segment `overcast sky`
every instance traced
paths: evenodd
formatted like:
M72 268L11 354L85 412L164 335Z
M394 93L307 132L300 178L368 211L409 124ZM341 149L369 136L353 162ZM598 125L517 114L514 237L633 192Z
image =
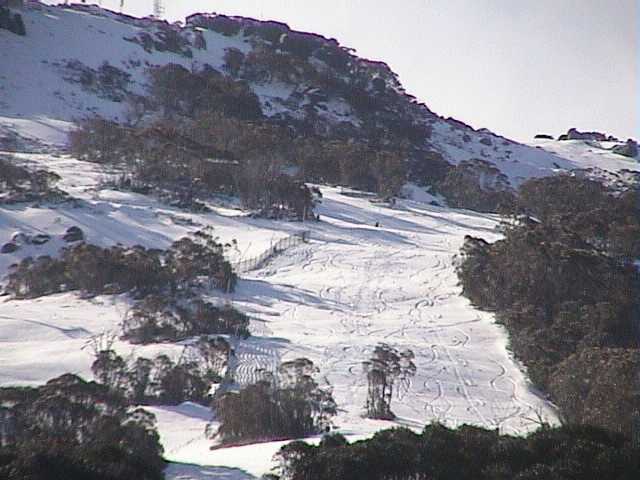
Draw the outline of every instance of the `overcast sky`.
M342 45L355 48L358 55L387 62L398 75L406 89L440 115L453 117L477 127L486 127L500 134L523 141L530 140L535 133L559 134L571 127L588 130L597 129L623 138L640 136L640 5L638 0L272 0L164 0L165 18L177 21L196 11L213 12L284 21L297 30L311 31L338 39ZM125 0L125 12L140 16L151 13L154 0ZM102 0L103 6L117 10L121 0Z

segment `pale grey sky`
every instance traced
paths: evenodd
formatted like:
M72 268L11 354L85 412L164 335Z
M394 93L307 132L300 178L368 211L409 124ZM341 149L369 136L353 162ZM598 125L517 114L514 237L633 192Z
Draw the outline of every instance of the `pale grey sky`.
M283 21L295 29L314 32L338 39L342 45L355 48L358 55L387 62L399 76L406 89L440 115L455 117L477 128L486 127L502 135L524 141L541 132L557 135L572 127L586 130L597 129L623 138L640 136L640 5L638 0L399 0L163 0L166 19L176 20L198 11L222 13ZM125 0L125 11L134 15L151 14L153 0ZM102 0L103 6L117 10L120 0Z

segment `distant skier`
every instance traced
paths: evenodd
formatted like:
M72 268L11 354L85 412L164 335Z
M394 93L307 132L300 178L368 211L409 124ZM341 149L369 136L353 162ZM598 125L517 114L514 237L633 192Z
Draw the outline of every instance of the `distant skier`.
M375 225L376 228L380 226L379 222L376 222Z

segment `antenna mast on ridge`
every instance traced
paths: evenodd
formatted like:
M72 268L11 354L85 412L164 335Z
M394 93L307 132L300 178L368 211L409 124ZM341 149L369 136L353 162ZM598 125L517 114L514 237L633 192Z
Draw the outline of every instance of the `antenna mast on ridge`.
M164 8L161 0L154 0L153 7L153 16L158 19L162 18L162 16L164 12Z

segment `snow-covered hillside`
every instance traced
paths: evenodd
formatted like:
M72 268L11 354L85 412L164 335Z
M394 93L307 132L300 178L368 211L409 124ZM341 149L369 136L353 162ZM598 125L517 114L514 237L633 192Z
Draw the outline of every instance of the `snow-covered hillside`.
M98 189L98 181L106 175L96 166L64 157L22 153L19 160L47 166L63 177L62 186L78 200L57 206L37 205L0 208L0 240L7 240L16 232L31 234L47 232L55 236L49 244L40 247L31 245L0 257L2 271L21 257L54 252L64 244L58 237L70 225L80 225L90 242L105 245L117 243L162 247L186 233L208 224L222 240L238 239L238 250L249 257L266 249L276 239L304 228L311 231L311 242L289 250L260 269L244 275L234 295L211 294L220 301L229 300L256 319L252 326L254 335L236 346L238 361L234 372L241 384L254 381L259 368L274 369L282 359L309 357L333 385L340 412L335 422L340 431L355 439L395 424L418 428L435 419L451 425L473 423L512 433L534 429L539 415L553 422L555 415L549 405L530 391L524 374L508 354L506 334L490 315L474 309L460 294L454 269L455 256L466 234L496 239L497 217L466 211L455 211L409 200L398 201L393 207L368 197L334 188L323 188L324 198L319 210L321 222L285 223L231 215L230 209L206 214L185 213L162 205L145 196ZM6 300L0 303L0 385L39 384L56 375L71 372L90 377L93 358L87 342L103 332L119 332L119 324L130 303L125 296L103 296L84 300L71 292L32 300ZM240 468L254 475L263 474L280 443L212 450L203 432L211 412L186 405L178 408L154 408L168 459L173 461ZM379 341L415 351L418 373L395 397L393 407L398 416L396 423L362 419L367 383L361 367ZM134 347L118 341L116 350L149 357L162 352L178 357L183 345L164 344Z
M150 19L138 19L103 10L96 6L54 7L28 1L23 14L27 32L24 37L0 29L0 127L0 137L15 133L34 143L64 145L73 121L97 114L108 118L125 120L126 108L120 93L101 89L99 81L91 83L83 80L83 75L100 75L99 69L105 63L128 74L125 89L131 93L143 93L145 89L145 71L150 66L174 63L190 68L197 68L207 64L222 71L226 49L233 48L246 53L254 48L251 36L242 33L224 34L194 25L206 23L208 17L192 19L186 26L172 25ZM439 117L422 104L407 100L407 114L416 122L429 127L431 135L424 139L423 147L439 152L452 164L475 158L493 163L515 186L528 178L549 175L562 171L597 166L606 170L639 169L637 159L629 159L609 152L593 155L580 153L585 143L558 146L561 142L537 142L531 145L524 145L499 136L485 129L475 130L458 121ZM296 119L307 115L310 106L316 116L332 124L349 123L357 128L361 121L345 99L335 95L321 101L313 100L320 92L302 83L285 83L277 78L250 82L250 86L259 98L265 115ZM170 33L186 43L172 46L143 48L140 38L163 39ZM399 85L391 85L401 95L405 95ZM314 65L322 62L314 58Z
M67 133L77 119L96 114L124 120L125 105L73 79L73 60L95 71L106 62L130 74L130 92L144 92L144 68L173 62L189 67L208 64L220 70L226 47L248 52L252 47L246 37L189 27L179 31L187 37L202 35L207 48L190 47L191 55L147 49L127 39L158 30L158 22L121 16L93 7L70 9L30 2L23 13L27 34L24 38L0 29L0 138L15 134L19 152L6 153L17 163L52 171L62 177L59 186L74 199L60 204L30 203L0 206L0 246L18 234L49 233L53 238L44 245L23 244L16 252L0 254L0 278L4 277L12 264L28 256L56 255L66 244L61 237L70 226L82 227L88 242L103 246L118 244L165 248L179 238L209 226L222 242L238 241L227 253L233 261L257 256L283 237L309 230L311 240L271 259L260 268L242 275L234 294L209 293L212 303L231 303L252 317L251 338L234 341L237 359L232 371L240 384L255 382L259 369L274 370L281 361L302 357L311 359L333 386L338 408L335 429L351 439L364 438L383 428L399 425L419 429L435 419L449 425L468 423L517 434L535 429L541 421L558 422L553 406L532 390L524 371L509 353L507 334L490 313L478 311L462 296L455 271L456 257L466 234L492 241L499 238L497 216L431 205L432 196L414 185L407 186L408 197L389 204L361 192L320 185L324 197L317 210L322 221L299 223L253 218L229 206L210 205L210 213L194 213L170 207L149 196L107 189L103 182L119 172L73 158L63 152ZM72 292L27 300L0 299L0 385L37 385L67 371L91 378L92 340L103 334L116 334L132 301L125 294L84 299ZM515 186L528 178L588 167L611 172L640 171L638 160L611 153L607 146L592 142L541 140L526 146L483 130L475 131L456 121L442 118L417 105L432 133L424 142L453 164L477 157L495 164ZM250 479L267 472L282 441L212 450L204 431L214 412L188 402L176 407L153 407L167 459L175 463L168 468L168 478L185 480L209 478ZM379 342L413 350L418 373L397 391L392 404L396 421L378 421L362 418L367 386L362 366ZM267 115L299 114L306 101L303 88L272 82L250 84ZM162 352L179 358L186 342L135 346L119 340L113 345L120 354L150 357ZM332 98L319 111L328 122L360 122L342 98Z

